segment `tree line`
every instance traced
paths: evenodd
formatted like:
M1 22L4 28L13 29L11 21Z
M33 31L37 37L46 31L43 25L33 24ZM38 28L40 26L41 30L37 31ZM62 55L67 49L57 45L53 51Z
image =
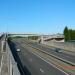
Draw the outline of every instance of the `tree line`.
M38 36L28 36L28 39L35 40L36 40L40 37Z
M63 34L64 34L65 41L70 41L75 40L75 30L71 29L68 29L68 27L65 27L64 30Z

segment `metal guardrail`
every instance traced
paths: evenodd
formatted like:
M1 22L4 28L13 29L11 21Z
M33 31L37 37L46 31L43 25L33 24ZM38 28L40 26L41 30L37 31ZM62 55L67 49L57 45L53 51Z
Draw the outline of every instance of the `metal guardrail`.
M10 49L10 48L7 42L6 43L6 48L9 61L9 69L10 75L21 75L17 66L17 62L15 61Z

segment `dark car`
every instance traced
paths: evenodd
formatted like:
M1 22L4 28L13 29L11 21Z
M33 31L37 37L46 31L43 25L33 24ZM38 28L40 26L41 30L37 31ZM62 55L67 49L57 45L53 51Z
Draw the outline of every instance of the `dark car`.
M55 52L61 53L63 51L59 48L55 48Z

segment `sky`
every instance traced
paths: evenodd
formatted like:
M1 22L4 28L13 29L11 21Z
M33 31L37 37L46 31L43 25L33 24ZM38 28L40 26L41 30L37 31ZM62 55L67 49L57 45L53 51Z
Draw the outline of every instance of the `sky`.
M50 34L63 33L63 31L66 25L69 28L75 29L75 0L0 0L0 32L5 32L20 33L31 33L46 34Z

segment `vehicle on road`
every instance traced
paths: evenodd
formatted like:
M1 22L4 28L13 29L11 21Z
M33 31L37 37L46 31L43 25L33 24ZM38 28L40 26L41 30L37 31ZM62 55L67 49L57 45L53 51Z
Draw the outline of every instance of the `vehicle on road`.
M60 53L63 51L59 48L55 48L55 52Z
M22 50L18 49L17 48L17 52L20 52Z

